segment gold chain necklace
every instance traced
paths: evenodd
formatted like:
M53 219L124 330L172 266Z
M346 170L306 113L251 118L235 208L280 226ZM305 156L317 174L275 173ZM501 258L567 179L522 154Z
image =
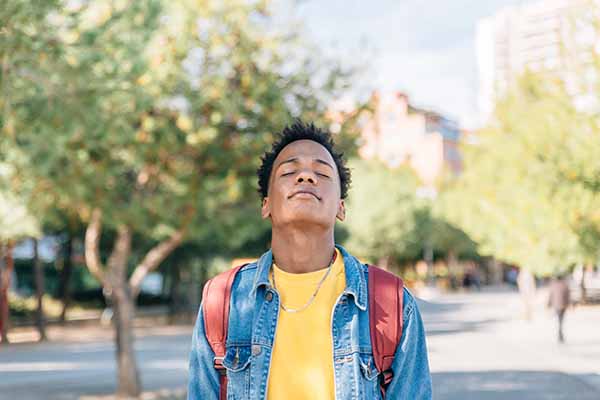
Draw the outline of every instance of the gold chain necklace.
M296 313L300 312L304 310L313 302L317 295L323 283L326 279L330 272L333 264L336 257L336 252L334 249L334 253L328 266L327 271L319 282L315 291L310 298L306 304L302 307L298 309L294 309L285 307L281 301L280 306L284 311L292 313ZM275 279L274 269L272 266L271 270L271 274L275 290L277 290Z

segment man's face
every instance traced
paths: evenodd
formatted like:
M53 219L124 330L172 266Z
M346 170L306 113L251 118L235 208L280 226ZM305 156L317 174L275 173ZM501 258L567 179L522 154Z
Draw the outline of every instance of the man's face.
M336 218L342 221L345 217L344 201L340 197L340 178L334 160L325 147L311 140L299 140L289 144L279 153L274 163L269 182L268 196L263 200L262 211L262 218L271 218L272 226L282 226L288 224L296 224L319 225L323 227L333 227Z

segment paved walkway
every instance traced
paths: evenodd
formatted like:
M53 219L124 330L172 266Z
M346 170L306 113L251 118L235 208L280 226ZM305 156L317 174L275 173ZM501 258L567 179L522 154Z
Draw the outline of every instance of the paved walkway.
M66 336L59 338L56 334L60 331L54 330L54 342L13 344L0 348L0 400L80 400L112 399L114 396L105 396L116 391L116 378L115 349L112 337L113 333L109 328L88 327L76 329L61 328ZM147 395L142 398L150 400L165 399L183 399L187 382L187 367L191 338L192 326L155 327L139 326L136 330L135 346L142 383Z
M600 400L600 307L577 308L567 314L565 324L566 345L559 345L555 340L555 327L553 315L543 308L545 293L539 292L536 317L531 323L521 319L522 307L517 293L508 289L496 288L477 293L452 294L435 297L419 304L426 324L434 388L434 400ZM102 396L115 390L114 347L111 328L56 328L50 331L53 343L23 343L0 347L0 399L56 399L67 400L107 398ZM184 398L191 330L191 326L161 327L142 325L136 329L136 345L144 390L152 392L146 398ZM32 333L22 329L14 339L26 340ZM164 396L155 396L162 389L169 389Z
M434 384L434 398L438 400L497 400L503 399L527 400L531 399L550 400L574 399L583 400L600 400L600 307L579 307L567 313L565 324L566 344L557 344L554 315L543 307L547 294L543 289L538 293L535 316L532 322L524 321L520 298L515 291L504 288L494 288L478 293L443 295L421 304L427 332L431 366Z

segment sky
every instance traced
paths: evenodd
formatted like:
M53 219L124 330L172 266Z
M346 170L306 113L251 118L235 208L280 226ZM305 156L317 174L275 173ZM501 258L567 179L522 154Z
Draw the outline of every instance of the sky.
M305 31L319 46L330 54L337 54L348 62L364 62L367 67L360 83L362 91L376 88L386 91L398 90L406 93L415 106L430 108L456 120L463 128L474 128L478 126L477 99L477 75L475 45L475 33L477 20L489 16L507 6L530 3L538 0L316 0L296 0L295 15L303 21Z

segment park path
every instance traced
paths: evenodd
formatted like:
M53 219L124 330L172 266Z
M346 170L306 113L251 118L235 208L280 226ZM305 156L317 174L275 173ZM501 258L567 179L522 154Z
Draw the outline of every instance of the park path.
M425 322L434 388L434 400L600 400L600 307L579 307L567 313L565 331L567 343L563 345L556 344L553 315L543 308L545 291L539 291L534 321L524 322L518 294L509 287L485 288L482 292L431 295L418 302ZM114 352L111 329L92 327L88 328L69 328L52 332L53 342L14 344L0 348L0 400L9 399L33 400L42 399L71 400L112 393L115 389ZM191 326L159 327L144 326L137 328L136 346L144 390L156 393L161 389L175 390L176 398L183 398L187 379L187 360L190 348ZM29 333L23 331L21 337L26 339Z

